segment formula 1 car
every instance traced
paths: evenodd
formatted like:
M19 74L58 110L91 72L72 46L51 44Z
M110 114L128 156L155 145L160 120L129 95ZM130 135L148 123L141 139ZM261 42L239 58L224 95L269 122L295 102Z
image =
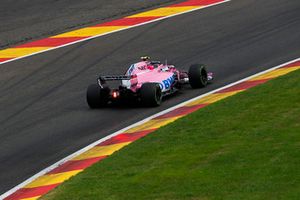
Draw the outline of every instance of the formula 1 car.
M124 75L112 75L100 76L97 80L97 84L90 85L87 90L87 102L90 108L100 108L116 101L125 100L130 101L134 99L146 106L158 106L162 103L162 98L166 96L174 93L181 89L183 84L190 84L192 88L201 88L206 86L208 82L213 79L213 74L208 72L203 64L195 64L191 65L188 72L178 70L172 65L164 64L158 61L151 61L149 56L144 56L140 62L131 65ZM109 81L119 81L121 82L118 88L112 88L106 83Z

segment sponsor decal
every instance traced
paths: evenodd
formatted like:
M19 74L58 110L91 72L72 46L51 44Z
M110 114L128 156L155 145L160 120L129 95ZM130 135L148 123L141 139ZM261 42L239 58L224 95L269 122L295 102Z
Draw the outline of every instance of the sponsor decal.
M171 86L174 81L174 77L172 76L168 78L169 79L163 80L160 84L160 86L162 90L166 90L170 89Z

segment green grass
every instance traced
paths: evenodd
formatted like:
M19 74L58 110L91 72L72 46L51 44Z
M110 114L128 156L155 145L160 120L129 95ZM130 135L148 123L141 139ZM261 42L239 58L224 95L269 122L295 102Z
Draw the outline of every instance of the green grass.
M300 69L283 77L278 78L267 83L213 104L187 116L135 142L101 162L94 165L49 193L42 199L73 199L200 199L230 199L300 199Z

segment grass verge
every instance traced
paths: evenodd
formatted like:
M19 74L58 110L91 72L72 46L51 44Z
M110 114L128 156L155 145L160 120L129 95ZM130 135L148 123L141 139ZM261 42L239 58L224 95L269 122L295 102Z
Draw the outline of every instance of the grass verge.
M99 163L94 165L49 193L43 199L130 199L252 199L299 199L300 193L300 70L284 76L267 83L213 104L176 121L137 141Z

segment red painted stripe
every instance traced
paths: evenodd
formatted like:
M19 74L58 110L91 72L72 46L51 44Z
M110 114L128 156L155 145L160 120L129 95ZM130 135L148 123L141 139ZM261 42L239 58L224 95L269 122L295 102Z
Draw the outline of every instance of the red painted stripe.
M204 6L213 4L222 2L225 0L190 0L180 3L168 6L169 7L173 7L188 6Z
M240 83L231 87L227 88L217 92L218 93L232 92L235 91L248 89L258 85L262 84L266 82L271 79L264 79L262 80L248 81Z
M66 44L86 38L87 37L69 37L67 38L47 38L31 42L21 45L15 47L15 48L32 47L54 47Z
M53 189L60 184L54 184L52 185L42 186L34 188L22 188L16 191L16 192L9 196L4 199L5 200L14 200L27 198L34 197L46 194L48 192Z
M296 62L290 64L283 67L283 68L287 68L291 67L300 66L300 61L296 61Z
M169 118L173 117L186 115L195 111L208 105L209 104L198 104L200 105L190 106L186 106L180 107L174 110L162 115L155 118L156 119L160 119Z
M108 156L103 156L99 157L93 158L83 160L69 161L61 165L46 174L53 174L65 172L69 171L78 170L84 169L101 160L107 157Z
M137 17L135 18L125 18L119 19L112 21L96 25L93 27L110 26L129 26L138 24L153 20L161 17Z
M14 58L0 58L0 62L3 62L9 60Z
M157 129L151 129L149 130L141 131L133 133L123 133L113 137L108 140L103 142L96 146L103 146L115 144L126 142L134 141L140 138L145 136L150 133L156 130Z

